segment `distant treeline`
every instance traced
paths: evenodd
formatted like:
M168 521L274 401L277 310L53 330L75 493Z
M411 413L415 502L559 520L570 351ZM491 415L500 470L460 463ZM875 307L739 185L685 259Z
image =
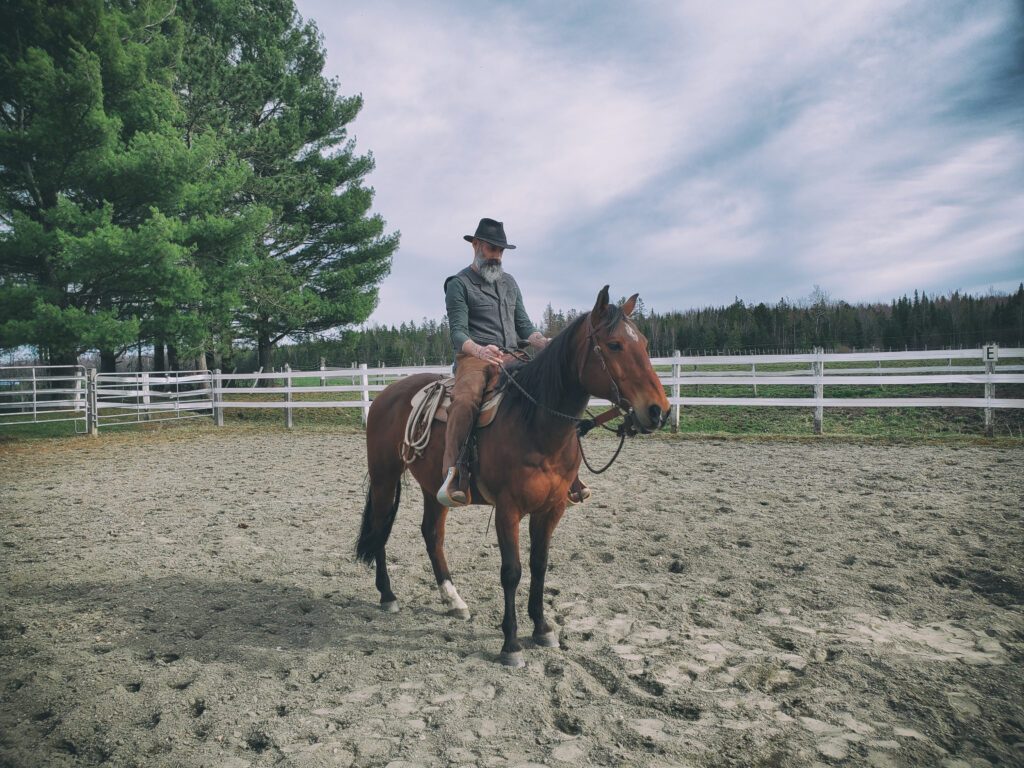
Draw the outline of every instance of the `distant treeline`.
M936 298L918 291L885 304L854 304L832 299L818 288L807 299L795 303L784 299L775 304L748 304L738 298L731 305L665 313L646 310L641 300L633 318L649 340L652 357L669 356L678 348L684 355L732 352L808 351L819 346L832 351L967 348L994 341L1004 346L1024 346L1024 283L1011 295L971 296L957 292ZM447 321L426 320L393 326L375 326L346 332L339 338L282 346L275 352L275 365L289 364L296 371L317 368L322 357L329 366L344 366L356 362L391 365L435 364L451 362L452 354ZM558 311L548 306L541 318L535 318L547 335L557 334L579 314L578 310ZM239 351L235 361L240 371L255 367L255 356Z

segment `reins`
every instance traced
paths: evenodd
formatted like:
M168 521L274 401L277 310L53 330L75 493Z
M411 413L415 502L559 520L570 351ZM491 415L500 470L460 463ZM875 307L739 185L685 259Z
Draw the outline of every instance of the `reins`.
M582 386L582 372L592 350L596 355L611 384L615 400L613 408L595 417L581 418L564 413L540 402L519 383L503 364L499 366L505 378L533 405L550 414L574 424L577 442L583 462L591 473L600 474L608 470L617 459L622 449L626 435L635 436L636 430L629 424L635 413L629 401L622 397L617 383L609 370L600 347L596 339L596 334L591 318L587 316L587 343L586 352L579 367L578 378ZM616 432L620 438L620 443L610 460L600 469L595 469L588 460L583 449L582 438L597 426ZM603 425L622 415L624 419L617 429L613 430ZM509 352L521 360L516 352Z

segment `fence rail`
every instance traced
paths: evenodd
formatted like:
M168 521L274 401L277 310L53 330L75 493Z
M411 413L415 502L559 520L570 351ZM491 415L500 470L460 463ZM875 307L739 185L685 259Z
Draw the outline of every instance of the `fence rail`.
M103 373L95 375L94 411L96 428L103 426L122 426L157 420L200 418L213 416L213 401L214 381L211 371L180 371L176 372L147 372Z
M993 409L1024 409L1024 397L996 397L995 386L1024 385L1024 348L999 349L992 346L977 350L855 353L816 353L793 355L672 356L651 359L673 406L673 424L678 427L680 406L813 407L816 431L820 431L824 408L984 408L986 426L990 428ZM287 426L291 426L295 409L328 408L361 408L364 423L374 394L401 377L422 373L448 374L450 366L369 367L364 364L359 367L294 371L287 366L281 371L238 374L215 371L156 372L101 374L80 367L54 368L0 368L0 425L46 420L84 420L88 431L155 420L211 417L221 426L225 409L282 409ZM943 398L913 389L937 385L976 388L976 395L956 391ZM880 388L882 396L835 396L842 388ZM701 397L701 386L742 388L734 397L720 392ZM813 396L779 396L778 387L811 389ZM759 396L758 387L773 387L771 395ZM592 399L591 406L608 406L607 401ZM893 386L908 394L891 397Z
M0 368L0 426L5 426L46 422L75 422L76 432L84 432L87 418L87 370L81 366L12 366Z
M671 375L661 375L663 384L671 391L674 427L678 427L680 406L810 407L814 409L814 432L822 432L824 408L891 408L900 407L983 408L986 432L991 434L993 408L1024 408L1024 398L995 398L995 384L1024 384L1023 348L1000 349L994 344L976 350L955 350L891 352L829 353L818 350L809 354L789 355L751 355L708 357L684 357L680 355L652 360L656 367L670 367ZM825 397L825 387L919 387L923 385L972 385L980 387L979 397L952 396L948 397L917 396L889 397ZM708 385L751 386L755 397L714 397L682 396L681 387ZM814 397L758 397L758 386L813 386ZM696 371L699 366L731 366L743 369L730 371ZM764 369L781 365L807 367L777 371ZM882 367L883 363L905 363L909 361L929 365L899 365ZM865 362L877 363L874 369L850 367ZM998 374L997 367L1000 357L1004 362ZM1006 360L1017 360L1016 364L1007 364Z

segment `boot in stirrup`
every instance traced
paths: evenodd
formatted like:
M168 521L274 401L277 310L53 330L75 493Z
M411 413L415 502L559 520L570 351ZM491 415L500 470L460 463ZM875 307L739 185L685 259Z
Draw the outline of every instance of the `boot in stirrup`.
M455 467L450 467L446 476L437 494L437 499L444 507L458 507L467 505L469 501L467 493L458 488L458 484L455 480L455 475L456 471Z
M591 491L589 487L581 481L577 474L568 492L568 501L567 506L571 507L583 502L591 497Z

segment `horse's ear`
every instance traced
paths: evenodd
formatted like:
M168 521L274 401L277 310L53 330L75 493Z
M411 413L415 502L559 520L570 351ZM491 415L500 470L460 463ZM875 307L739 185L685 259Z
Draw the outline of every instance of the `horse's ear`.
M623 304L622 309L623 313L628 317L631 316L635 308L637 299L638 299L638 294L634 294Z
M609 286L605 285L598 295L592 314L592 322L596 324L599 321L606 311L609 304Z

